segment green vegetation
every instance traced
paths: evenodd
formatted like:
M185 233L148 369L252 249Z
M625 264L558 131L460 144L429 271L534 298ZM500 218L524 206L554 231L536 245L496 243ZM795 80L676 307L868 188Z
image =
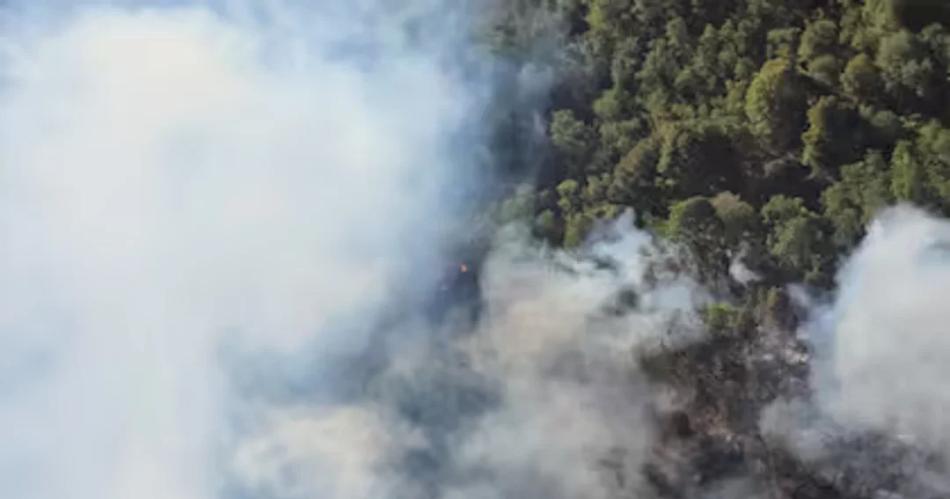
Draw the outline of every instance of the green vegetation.
M517 63L540 64L557 76L548 101L546 146L524 169L538 174L535 183L512 194L499 211L533 222L535 233L555 246L576 247L597 223L633 209L637 223L672 243L671 260L659 264L699 279L717 300L698 311L705 334L702 340L638 355L639 366L650 379L670 387L679 402L659 440L665 454L680 453L675 465L654 455L641 470L659 497L694 497L692 487L743 476L767 486L771 498L862 498L874 495L866 483L847 478L847 465L822 476L776 442L766 443L758 427L763 408L780 398L808 397L809 347L794 333L803 315L787 285L801 282L820 292L833 288L838 265L860 240L877 211L896 202L910 202L947 216L950 210L950 0L510 0L502 45L507 55L526 54ZM875 455L875 463L885 462L887 440L855 437L861 456Z
M548 121L550 154L541 166L540 184L531 195L536 232L555 244L578 245L596 220L634 209L638 222L681 242L702 260L704 274L711 279L727 275L730 257L742 253L766 286L802 279L819 286L831 285L839 253L853 247L878 209L896 201L909 201L948 215L950 209L950 3L920 0L522 0L512 3L532 24L508 23L508 30L525 44L538 30L539 11L560 22L567 34L557 40L558 54L550 62L561 78L552 90Z

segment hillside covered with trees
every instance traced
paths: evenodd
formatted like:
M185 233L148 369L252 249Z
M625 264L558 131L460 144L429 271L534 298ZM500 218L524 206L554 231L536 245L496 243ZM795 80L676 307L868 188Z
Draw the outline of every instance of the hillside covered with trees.
M551 93L548 134L552 154L542 163L537 192L522 193L509 203L507 212L532 216L537 233L553 243L570 247L581 243L594 222L632 207L641 223L706 254L705 270L727 271L728 260L718 256L743 254L750 267L777 282L796 280L826 287L834 273L837 256L855 245L876 210L904 200L945 214L950 212L950 88L946 82L950 60L950 5L932 0L561 0L519 3L495 30L500 49L516 51L537 30L538 8L556 14L570 32L552 63L559 78Z
M739 469L773 483L773 497L871 497L878 487L901 474L889 467L900 446L881 436L840 443L868 460L849 464L844 449L832 471L803 463L763 441L756 428L763 408L780 398L808 393L808 347L793 334L803 317L789 296L788 284L801 284L818 296L833 289L842 262L861 240L875 215L885 207L906 201L946 216L950 209L950 1L922 0L524 0L511 3L491 34L495 49L525 63L542 57L556 75L545 114L547 152L531 175L533 188L514 191L497 210L500 220L529 220L535 234L555 246L578 247L598 224L632 209L638 224L684 250L683 261L702 282L728 298L704 311L710 340L642 362L645 368L690 400L686 410L668 415L671 430L661 444L664 453L676 448L691 456L679 469L661 456L645 471L662 496L692 497L682 477L694 472L695 483L719 479Z

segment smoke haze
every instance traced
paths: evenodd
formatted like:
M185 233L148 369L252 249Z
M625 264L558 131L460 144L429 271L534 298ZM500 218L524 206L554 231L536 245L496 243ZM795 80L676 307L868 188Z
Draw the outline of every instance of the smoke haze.
M258 410L256 400L235 392L227 361L309 350L314 370L364 347L373 317L396 289L407 303L421 296L429 285L414 260L426 257L418 240L437 247L441 210L433 210L450 165L450 143L473 96L430 55L395 37L398 22L356 48L346 47L359 23L340 24L333 17L359 13L343 3L304 13L322 22L308 26L316 35L296 30L289 10L260 11L180 2L176 5L70 7L54 17L36 6L6 13L22 23L4 37L0 130L0 335L2 372L0 486L4 496L24 498L208 498L227 488L231 453L240 472L237 486L270 490L275 472L259 456L290 438L294 443L266 460L321 461L317 482L287 483L274 497L379 497L362 473L375 460L382 430L371 415ZM274 444L230 433L240 425L240 432L273 431ZM299 433L314 433L316 443L301 441ZM412 271L416 279L396 280Z
M637 358L708 340L698 309L729 298L702 286L671 262L675 254L624 216L595 232L586 245L573 251L551 250L514 226L498 231L485 258L454 278L478 290L474 314L440 295L448 249L466 232L464 185L489 185L489 174L474 175L486 155L481 126L493 88L491 59L471 47L471 4L444 2L333 1L307 8L285 3L153 1L13 3L0 8L0 440L0 496L22 499L300 499L441 498L452 499L653 497L642 468L658 450L657 412L676 406L666 388L649 382ZM814 350L813 399L775 403L760 421L762 432L785 438L810 463L833 455L820 436L886 432L950 460L946 379L950 225L908 206L884 212L839 277L839 288L828 304L808 304L811 320L800 330ZM553 77L537 67L518 74L517 101L535 104ZM704 490L702 497L754 496L762 484L740 477ZM946 468L931 464L915 476L934 490L946 486ZM750 286L761 279L737 257L730 269L733 281Z

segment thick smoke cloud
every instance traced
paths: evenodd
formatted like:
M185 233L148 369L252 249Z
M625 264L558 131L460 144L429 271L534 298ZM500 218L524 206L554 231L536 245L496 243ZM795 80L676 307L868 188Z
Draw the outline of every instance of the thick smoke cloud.
M632 229L632 220L625 216L603 231L581 255L547 251L507 232L488 259L483 275L484 311L476 332L466 345L476 371L501 385L499 407L483 416L459 447L457 458L464 469L483 471L486 477L450 491L449 498L608 498L644 493L640 470L652 450L653 428L651 414L657 394L646 381L635 360L639 354L654 353L660 348L696 340L699 328L692 310L709 298L695 282L675 274L656 276L654 266L665 258L649 235Z
M306 373L317 380L308 387L316 401L334 389L328 365L365 347L372 322L398 288L400 300L411 303L424 294L432 278L416 263L435 256L440 240L440 190L455 160L452 142L475 96L432 55L401 39L398 18L386 29L368 29L379 6L341 2L305 13L313 22L301 32L291 9L259 9L180 2L176 5L70 7L56 13L35 5L6 11L0 107L0 371L0 495L22 498L210 498L228 490L271 493L276 497L381 497L368 476L395 432L366 409L311 409L252 395L247 385L235 386L233 373L257 362L260 372ZM348 45L355 33L364 37L362 46Z
M950 287L950 223L911 206L898 206L884 211L869 227L867 237L842 266L834 299L826 305L803 296L803 304L809 308L810 318L801 331L813 349L812 399L780 401L762 413L762 432L785 445L826 480L854 494L876 494L881 497L943 497L950 492L950 471L946 464L950 458L950 432L945 415L950 407L945 381L950 374L946 361L950 354L946 325L950 319L946 301Z
M843 270L838 297L826 320L832 327L828 362L818 366L827 381L818 384L824 405L841 421L855 427L884 431L950 456L950 432L944 416L950 408L950 393L943 384L950 372L946 362L950 355L950 338L946 330L950 313L945 305L950 287L950 223L904 205L885 212L870 228L868 236Z
M21 499L228 498L609 497L639 489L638 469L649 451L649 390L636 371L634 350L652 347L672 329L687 329L696 285L671 278L647 283L650 238L625 227L581 256L549 252L521 238L503 237L482 271L484 312L477 321L428 319L424 307L443 270L438 256L452 233L454 184L472 181L466 172L479 144L465 142L491 88L478 78L478 65L457 69L451 58L466 57L462 9L424 1L397 8L382 2L337 2L305 10L240 2L99 2L95 5L22 4L5 11L0 96L0 306L0 492ZM544 82L525 82L532 97Z

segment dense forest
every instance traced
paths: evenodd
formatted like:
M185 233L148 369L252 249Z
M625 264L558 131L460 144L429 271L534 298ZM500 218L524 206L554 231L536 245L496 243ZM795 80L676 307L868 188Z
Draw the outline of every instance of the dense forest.
M520 192L503 208L504 217L531 216L537 233L553 243L570 247L581 243L596 220L610 218L631 207L641 223L690 247L709 273L727 272L730 255L738 255L769 283L797 280L816 286L829 286L838 255L855 246L872 216L884 206L905 200L944 214L950 212L950 137L947 74L950 63L950 5L934 0L724 0L562 0L555 2L522 2L496 27L495 40L500 50L516 51L539 36L537 9L552 13L567 26L566 48L550 58L559 78L551 93L548 131L551 155L541 164L536 192Z
M704 311L710 340L641 362L657 378L690 399L685 410L668 414L669 433L659 445L663 449L645 472L663 497L687 497L690 489L740 470L772 482L772 497L871 497L876 489L900 475L889 466L899 446L882 437L864 436L840 445L858 450L867 463L839 463L832 471L798 462L793 456L763 442L756 426L762 408L778 398L808 392L808 346L793 336L802 315L789 296L788 284L800 284L816 295L831 291L842 262L864 236L869 223L881 209L905 201L946 216L950 209L950 2L935 0L525 0L509 3L491 30L493 49L517 62L546 65L555 76L544 113L546 150L529 168L530 187L514 188L493 214L499 221L527 220L536 235L556 247L578 248L597 225L632 209L638 224L682 250L680 263L726 299ZM529 120L512 115L505 136L531 134ZM679 449L690 456L677 472L671 472L670 449Z

